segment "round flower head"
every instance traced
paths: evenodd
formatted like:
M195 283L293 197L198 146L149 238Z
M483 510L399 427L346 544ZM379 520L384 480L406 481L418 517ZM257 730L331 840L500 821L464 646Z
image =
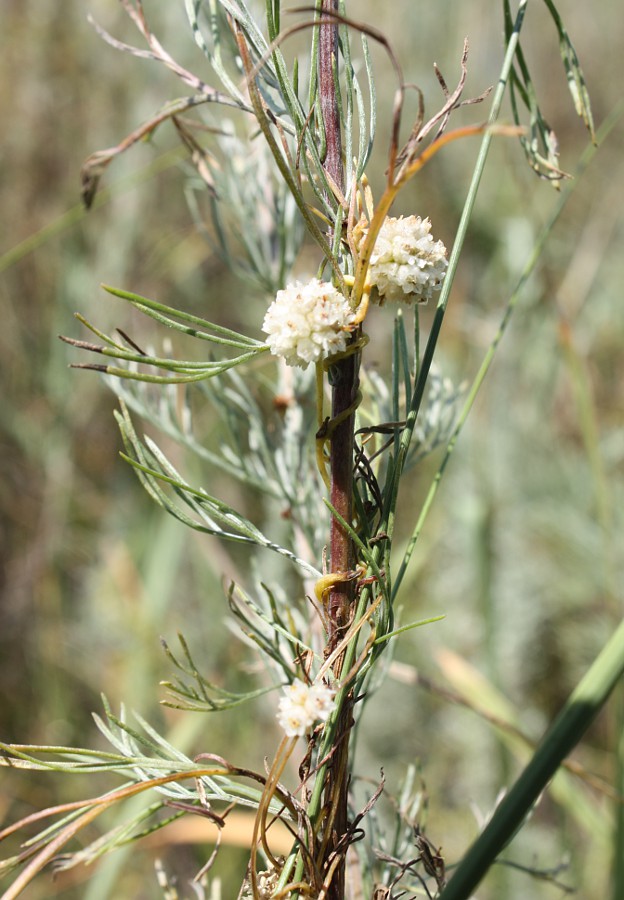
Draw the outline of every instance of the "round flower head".
M279 703L278 721L288 737L303 736L316 721L326 721L335 706L332 690L322 683L308 685L300 680L296 680L284 688L284 694Z
M429 220L414 216L401 218L386 218L381 228L372 252L369 273L370 284L376 288L380 305L386 300L407 303L426 303L432 296L434 291L439 291L447 268L446 249L442 241L435 241L430 233L431 225Z
M314 279L307 284L295 283L280 291L266 313L262 329L268 336L267 344L274 355L283 357L288 365L302 367L346 350L349 328L355 316L344 296L329 283Z

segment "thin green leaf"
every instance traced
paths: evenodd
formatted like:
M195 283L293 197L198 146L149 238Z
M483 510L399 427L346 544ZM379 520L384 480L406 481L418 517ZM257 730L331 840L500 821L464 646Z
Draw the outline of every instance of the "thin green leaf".
M139 309L156 320L187 335L224 346L230 346L241 349L261 348L265 346L262 342L254 339L225 327L208 321L202 318L165 305L131 292L103 284L102 288L108 293L119 298L127 300ZM181 326L175 319L188 324L189 328ZM199 326L201 330L189 326Z
M262 647L284 669L284 658L280 652L279 637L283 638L289 646L289 652L299 652L303 650L313 656L317 656L314 650L297 634L287 628L274 617L272 618L237 585L232 585L228 593L228 601L231 612L244 624L246 636ZM270 630L271 638L267 638L266 631L254 623L253 619L243 615L240 609L241 602L252 614L256 618ZM272 595L266 586L262 585L270 599Z
M559 36L560 51L566 75L569 90L578 116L582 119L590 134L591 138L595 143L595 130L589 95L584 75L573 44L558 12L552 0L544 0L554 22Z
M166 643L162 642L165 653L174 666L187 676L193 679L194 685L178 678L178 685L162 680L161 685L167 688L173 697L180 697L182 700L161 700L163 706L191 711L209 712L229 709L256 698L275 689L270 686L243 693L232 693L214 684L200 674L194 662L187 643L181 634L177 634L187 662L179 662ZM145 731L158 741L159 737L148 724L137 717ZM218 699L213 695L221 695Z
M447 617L443 614L414 622L394 630L383 635L376 639L373 643L378 644L385 642L397 636L413 629L438 622L443 620Z

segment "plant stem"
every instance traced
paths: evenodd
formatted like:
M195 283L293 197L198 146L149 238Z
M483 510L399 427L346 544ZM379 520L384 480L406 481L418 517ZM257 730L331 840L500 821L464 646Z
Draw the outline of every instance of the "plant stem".
M327 872L336 851L344 854L345 847L338 848L347 831L348 757L348 735L352 720L351 699L347 697L340 713L333 755L326 780L324 808L326 812L320 864L322 871ZM342 190L344 182L342 155L341 119L335 83L338 54L338 25L336 20L327 20L319 26L318 77L320 108L326 143L325 169L333 181ZM330 499L334 508L347 523L353 520L354 412L334 427L330 442ZM360 357L357 352L337 362L330 370L330 381L332 388L332 418L336 419L354 405L358 390ZM333 650L349 625L354 597L353 581L345 581L331 588L328 599L328 653ZM332 573L348 573L354 567L354 550L350 537L337 519L333 515L330 526L330 561ZM343 900L345 888L345 867L343 858L335 869L327 894L328 900ZM321 15L338 11L338 0L322 0ZM340 674L342 662L341 658L335 664L335 673Z
M318 62L318 78L321 119L325 134L326 156L323 164L326 171L342 191L343 183L342 142L340 112L336 94L334 77L337 69L338 33L337 20L327 17L319 27ZM338 0L322 0L321 15L338 12Z

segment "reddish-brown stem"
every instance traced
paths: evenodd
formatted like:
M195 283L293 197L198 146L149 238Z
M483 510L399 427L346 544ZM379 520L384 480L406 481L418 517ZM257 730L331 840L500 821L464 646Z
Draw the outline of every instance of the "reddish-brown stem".
M354 443L354 415L353 413L337 425L331 434L330 449L330 498L332 505L346 522L353 521L353 465ZM332 418L336 418L355 404L358 388L359 353L355 353L333 365L330 371L332 386ZM330 652L338 644L350 622L350 610L354 589L353 579L337 583L331 588L328 598L328 615L330 631ZM352 542L348 534L336 518L332 517L330 529L330 560L332 573L346 573L352 571L355 565ZM342 661L340 658L334 668L339 674Z
M344 704L336 736L337 746L329 771L325 794L325 806L332 809L326 821L331 833L323 836L324 851L321 863L322 871L333 869L327 900L343 900L345 891L345 873L344 858L337 866L334 854L348 830L347 807L348 781L348 736L352 716L351 703ZM319 42L318 77L320 104L326 143L325 169L335 184L343 190L344 180L340 113L334 80L337 71L338 25L336 20L327 18L320 26ZM330 498L332 505L346 522L353 521L354 412L336 425L330 436ZM334 363L330 370L330 381L332 388L332 419L336 418L355 405L359 382L359 352ZM336 584L328 594L328 654L335 648L349 625L354 597L354 581L348 580ZM354 551L351 539L336 518L332 517L330 529L330 564L332 573L347 573L354 568ZM338 0L322 0L322 14L338 11ZM339 657L333 669L338 675L343 661Z
M324 167L335 183L343 190L342 142L340 117L333 75L337 72L338 44L338 28L337 19L327 16L323 24L319 25L318 76L320 107L326 142L326 156L324 162ZM338 12L338 0L322 0L322 14Z

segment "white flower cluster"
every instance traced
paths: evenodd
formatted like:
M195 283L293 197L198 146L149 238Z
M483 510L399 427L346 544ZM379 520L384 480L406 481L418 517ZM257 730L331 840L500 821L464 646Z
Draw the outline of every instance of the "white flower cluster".
M288 737L303 736L316 721L326 721L335 707L334 692L328 687L321 683L308 685L300 680L296 680L284 688L284 695L279 702L279 711L277 717L280 725Z
M370 283L376 288L380 304L386 300L407 303L426 303L432 296L434 291L440 290L447 266L446 249L442 241L435 241L430 233L431 225L430 220L414 216L401 218L386 218L379 232L371 257L369 272Z
M355 316L343 294L329 283L314 279L307 284L295 283L280 291L266 313L262 329L269 336L267 342L273 355L283 357L288 365L302 367L346 350L349 328Z
M280 873L280 869L271 866L269 869L257 873L257 893L252 893L252 888L247 879L240 900L271 900L276 892L278 885ZM283 857L278 857L278 862L283 864Z

